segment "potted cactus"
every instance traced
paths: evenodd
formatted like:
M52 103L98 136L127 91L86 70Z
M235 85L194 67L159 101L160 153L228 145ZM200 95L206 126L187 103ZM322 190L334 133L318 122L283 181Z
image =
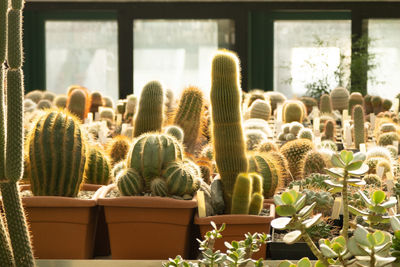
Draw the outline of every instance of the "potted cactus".
M279 181L278 171L275 167L273 156L247 156L241 120L242 116L240 107L241 99L241 92L239 88L239 63L236 55L228 51L219 51L214 57L212 63L212 86L211 90L212 124L214 155L220 179L214 180L215 185L220 184L219 191L223 198L223 207L220 211L221 215L203 217L195 216L195 224L199 226L202 235L211 230L210 222L214 221L218 225L226 223L225 235L222 239L216 240L214 248L225 252L224 242L230 242L234 240L239 240L248 232L252 233L259 232L269 233L271 220L275 217L274 204L264 203L264 195L274 192ZM253 255L254 258L266 257L266 248L264 244L258 252ZM265 216L258 216L263 208L269 209L269 214ZM257 174L258 170L261 175Z
M200 169L196 164L184 157L183 144L171 135L160 133L163 113L163 91L161 85L157 82L150 82L143 89L138 108L135 127L135 138L130 148L123 168L117 172L115 184L106 187L99 200L99 204L104 207L110 242L112 259L165 259L179 254L186 258L189 257L191 240L190 229L197 202L192 199L194 194L202 185ZM147 116L146 121L139 116Z

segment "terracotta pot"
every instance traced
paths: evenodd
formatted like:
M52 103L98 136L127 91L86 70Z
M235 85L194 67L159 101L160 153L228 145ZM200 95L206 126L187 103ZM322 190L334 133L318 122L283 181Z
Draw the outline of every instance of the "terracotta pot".
M221 215L199 218L197 214L195 216L194 223L199 226L202 237L209 231L213 229L210 223L212 221L216 223L219 227L222 223L226 223L226 227L222 234L223 238L216 240L214 247L215 250L219 250L225 252L227 248L224 244L226 242L239 241L245 239L244 235L248 233L263 233L270 234L270 228L271 222L275 217L275 207L273 204L265 203L264 206L269 208L270 212L269 216L241 215ZM252 259L266 258L266 245L263 245L257 253L253 254Z
M194 212L198 203L194 200L178 200L170 198L137 196L131 197L105 198L107 192L116 186L112 185L104 189L98 201L99 205L104 206L105 213L109 234L112 259L168 259L180 255L184 258L188 258L192 240L190 240L190 229L192 224Z
M86 200L74 198L54 196L40 196L26 197L22 198L22 202L25 209L30 232L31 232L35 258L48 259L89 259L93 257L94 239L97 222L97 199L102 189L98 189L92 199ZM82 190L86 190L90 191L101 186L91 186L87 187L83 185ZM29 190L30 186L25 184L20 190Z

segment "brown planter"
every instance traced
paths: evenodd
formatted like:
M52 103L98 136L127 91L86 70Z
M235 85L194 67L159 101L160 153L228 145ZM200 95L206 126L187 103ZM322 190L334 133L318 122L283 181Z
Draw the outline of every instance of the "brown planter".
M244 235L248 233L263 233L270 234L270 228L271 222L275 217L275 206L272 204L263 204L267 207L270 206L270 216L240 215L222 215L212 216L201 218L200 219L196 213L194 223L200 227L200 232L203 237L208 231L212 230L212 226L210 224L211 221L215 222L217 225L226 224L225 230L221 233L223 238L216 240L214 247L215 250L219 250L225 252L227 248L224 244L226 242L239 241L244 239ZM258 252L253 255L252 259L266 258L266 245L263 245Z
M97 199L102 189L98 189L92 199L86 200L74 198L53 196L42 196L26 197L22 198L22 202L25 209L28 223L32 238L34 252L35 258L44 259L89 259L93 257L94 239L97 222ZM83 185L82 190L94 190L96 187L87 187ZM24 185L22 190L28 190L30 185Z
M106 187L98 200L98 204L104 207L109 234L112 259L163 259L174 258L177 254L188 259L191 243L190 236L190 229L192 224L194 212L198 203L194 200L178 200L170 198L137 196L131 197L105 198L107 192L115 186L111 185Z

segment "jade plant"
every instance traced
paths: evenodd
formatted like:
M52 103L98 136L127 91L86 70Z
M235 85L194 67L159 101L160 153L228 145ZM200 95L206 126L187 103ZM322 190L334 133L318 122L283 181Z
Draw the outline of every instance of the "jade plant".
M245 234L245 239L241 241L234 241L230 243L226 242L225 245L227 248L226 254L219 251L220 250L215 251L214 246L216 240L222 238L221 232L225 230L225 224L222 224L219 229L214 222L211 222L213 229L205 234L203 241L198 239L199 245L199 249L201 252L201 259L196 263L184 261L181 256L178 256L173 259L170 258L167 263L163 263L162 267L210 267L219 266L242 267L247 266L248 263L252 263L256 267L264 267L262 259L254 260L251 258L253 254L259 250L261 246L267 242L269 236L265 234L253 233L255 234Z
M332 187L331 190L332 193L341 192L343 201L343 223L342 234L347 241L348 239L349 218L348 195L348 186L360 186L365 185L365 181L359 178L368 171L368 166L363 163L365 159L365 155L361 153L354 154L350 151L342 150L340 154L333 154L331 161L334 167L329 169L325 169L325 172L333 178L325 181L328 185Z
M290 261L286 260L281 262L278 266L279 267L311 267L313 266L312 264L310 260L306 257L305 257L301 259L296 263L294 263ZM314 267L320 267L325 266L319 262L317 262L314 266Z

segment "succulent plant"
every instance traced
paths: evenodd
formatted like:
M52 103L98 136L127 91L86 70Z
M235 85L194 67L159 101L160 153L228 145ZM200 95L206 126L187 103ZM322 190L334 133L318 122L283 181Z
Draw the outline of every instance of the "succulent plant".
M254 101L249 108L249 118L254 119L262 119L266 121L267 121L270 119L271 113L271 108L270 104L266 101L264 100L258 99Z
M249 172L253 172L257 173L262 177L263 181L263 193L265 198L272 198L276 191L283 182L283 177L281 171L277 167L277 161L272 157L268 156L268 154L264 154L258 155L249 156Z
M124 116L125 121L129 122L133 120L134 115L136 114L137 104L137 97L134 95L128 95L127 99L125 103L121 103L122 105L120 108L120 113L125 115Z
M336 143L331 140L327 139L328 140L323 140L321 143L321 148L326 149L333 150L331 151L337 152L338 150Z
M307 128L304 128L300 130L297 136L298 139L307 139L313 141L314 134L313 134L312 130Z
M144 188L144 183L143 179L137 171L131 168L127 168L119 172L117 176L116 177L116 183L120 193L124 196L132 196L139 195L143 192Z
M36 109L37 105L37 104L30 99L24 99L24 112L32 112Z
M172 195L182 196L186 194L192 194L194 181L198 176L193 172L188 164L184 162L180 161L169 162L163 171L162 176L165 178L169 194Z
M26 99L30 99L31 100L37 104L43 97L43 91L39 90L35 90L28 92L25 96ZM7 17L6 15L4 18Z
M302 171L301 166L306 153L314 148L312 141L305 139L299 139L288 142L281 147L281 153L285 156L287 160L289 165L289 169L292 175L295 180L302 179Z
M53 102L56 107L61 108L66 108L67 98L67 96L65 95L59 95L57 96L56 96Z
M37 108L43 110L52 108L52 103L50 101L46 99L42 99L42 101L41 99L37 105Z
M301 192L306 195L306 205L310 205L314 203L315 202L316 204L314 210L315 212L330 216L332 209L334 201L334 199L330 193L328 192L322 191L318 191L307 189L305 189Z
M376 147L369 148L366 154L366 159L375 158L379 157L380 158L384 158L390 161L392 160L391 154L388 148L386 147L378 146L374 146Z
M389 133L384 133L380 135L379 136L377 142L379 146L382 146L393 145L394 140L395 141L399 141L399 137L397 133L395 132L387 132Z
M395 124L393 123L384 123L379 126L379 132L381 133L392 132L396 132L397 130L397 128Z
M42 99L46 99L50 101L51 102L53 102L56 96L56 94L52 92L48 91L45 91L44 90Z
M318 103L316 99L312 97L311 97L304 96L300 98L300 101L305 105L307 110L307 114L310 114L312 111L314 107L318 107Z
M102 107L99 113L100 120L107 120L111 122L112 123L114 123L115 118L115 114L114 109L106 107Z
M98 112L99 112L99 107L103 106L103 98L101 93L96 91L97 92L92 92L90 96L90 105L89 112L93 113L94 114Z
M265 93L265 95L268 99L269 98L271 106L271 112L273 113L276 109L278 105L278 104L282 104L287 100L286 96L279 92L273 91L269 91Z
M134 130L134 137L137 137L145 133L150 132L161 131L163 121L163 117L164 95L163 89L160 83L156 81L151 81L145 85L141 93L138 109L136 116Z
M306 115L305 112L302 102L294 100L289 100L284 103L283 108L283 122L288 123L296 121L301 123L304 119Z
M71 113L75 115L83 122L84 120L87 116L89 109L88 105L89 101L88 98L88 94L85 90L78 88L77 88L69 92L66 107Z
M381 184L381 180L379 176L375 174L368 174L366 175L365 175L363 179L366 183L368 185L372 185L378 187L380 187L382 183Z
M333 112L331 99L329 94L323 94L320 98L320 109L321 113L330 114Z
M103 96L103 106L106 107L110 108L114 108L114 103L112 99L113 98L111 98L107 96Z
M277 145L273 141L269 140L262 141L264 142L259 143L255 150L259 152L279 151L279 149Z
M166 181L165 180L165 179L158 177L156 177L152 179L150 184L150 188L152 195L157 196L164 197L168 196L168 186Z
M325 121L323 134L321 139L324 140L330 140L334 142L336 139L336 122L333 120L329 120Z
M247 172L248 166L246 155L246 147L243 134L241 122L242 117L240 107L241 99L239 85L239 66L237 57L233 53L226 51L219 51L214 57L212 61L212 69L211 71L212 83L210 96L212 109L212 126L214 150L215 161L224 187L224 197L226 205L226 211L230 213L230 205L232 202L232 193L238 173Z
M333 110L339 110L341 113L344 109L348 109L349 97L349 93L347 89L342 87L337 87L331 91L330 96L332 104Z
M365 113L368 114L373 113L373 109L371 99L372 101L372 96L367 94L367 95L364 96L364 101Z
M348 110L349 114L353 114L353 108L357 105L361 105L363 109L364 107L364 99L361 93L357 92L354 92L350 94L349 101L349 105ZM354 119L353 115L352 117Z
M325 161L323 157L319 152L314 150L309 150L306 154L303 159L303 162L301 166L303 172L302 177L304 178L308 176L313 173L324 173L324 169L326 166Z
M364 110L362 106L360 105L355 105L353 109L353 117L352 115L354 122L354 140L356 149L359 149L360 144L362 143L366 143L365 129L364 125L365 119Z
M113 166L113 167L111 171L112 176L113 178L117 178L118 174L122 171L126 169L127 169L126 163L125 161L121 161L117 163Z
M87 157L86 164L84 172L84 182L89 184L93 184L106 185L110 183L111 177L111 166L109 160L105 154L100 148L94 147L89 147L87 153Z
M263 142L267 141L268 139L267 135L266 135L260 130L246 130L244 134L245 135L246 147L248 151L250 151L255 150L258 145Z
M164 130L165 133L170 135L176 138L179 142L183 143L184 137L184 133L182 129L178 126L174 125L167 126Z
M324 190L328 190L329 186L325 183L325 180L329 180L330 176L325 174L313 173L312 173L304 179L291 182L288 186L289 190L293 188L293 186L297 185L301 188L306 188L311 189L315 188Z
M371 102L374 114L376 115L380 113L382 110L382 98L378 96L374 96L371 98Z
M240 173L237 178L234 188L232 199L232 203L231 214L245 214L258 215L261 211L263 204L263 196L258 192L253 193L253 189L252 186L253 182L253 178L258 176L252 176L246 173Z
M384 99L382 102L382 111L389 111L392 106L392 101L388 99Z

